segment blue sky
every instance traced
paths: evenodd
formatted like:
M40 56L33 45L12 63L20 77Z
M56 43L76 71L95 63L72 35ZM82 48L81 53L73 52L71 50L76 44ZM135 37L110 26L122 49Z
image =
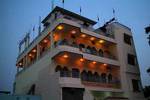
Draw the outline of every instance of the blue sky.
M0 90L11 90L12 88L12 84L15 77L16 70L15 65L16 58L18 54L18 41L22 38L24 34L30 30L32 30L33 26L38 27L38 19L40 15L42 19L51 11L51 0L0 0L0 45L1 43L0 50ZM82 15L97 21L97 15L99 15L100 19L100 25L104 24L105 21L109 20L113 15L112 10L114 7L116 17L120 23L121 23L131 28L133 33L134 43L135 41L136 50L140 67L142 82L143 85L150 85L150 76L146 73L146 69L150 66L150 47L148 44L146 34L144 34L144 27L145 27L150 24L150 12L149 14L150 8L150 0L65 0L65 8L76 13L79 13L80 5L82 8ZM55 1L55 5L60 6L62 6L61 1L62 0L53 0ZM35 37L37 35L33 33L31 37Z

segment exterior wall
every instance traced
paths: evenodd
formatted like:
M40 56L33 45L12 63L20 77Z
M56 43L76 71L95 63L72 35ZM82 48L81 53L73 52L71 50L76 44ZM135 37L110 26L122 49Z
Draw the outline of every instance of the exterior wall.
M114 23L113 26L113 30L115 34L115 38L117 43L117 46L118 56L121 68L120 72L121 76L122 88L125 93L125 94L129 99L134 100L144 100L144 96L143 96L142 92L137 93L133 92L132 85L132 79L139 79L140 81L140 75L138 63L134 66L129 65L127 61L127 54L130 53L135 55L136 57L136 54L134 44L132 40L132 45L127 45L124 41L124 33L128 34L128 35L132 36L132 35L131 31L130 31L122 26L116 23Z
M51 62L50 53L48 53L48 54L44 56L44 57L40 59L35 63L31 66L23 70L21 70L23 71L17 74L19 75L17 75L15 80L16 84L16 87L15 94L27 94L27 93L30 88L32 84L36 84L38 80L39 72L44 68L48 66Z
M40 94L42 96L42 100L51 100L49 99L54 100L61 100L61 89L59 85L59 74L56 74L52 73L54 68L51 67L54 67L52 63L51 65L46 67L41 70L39 74L38 85L37 94Z

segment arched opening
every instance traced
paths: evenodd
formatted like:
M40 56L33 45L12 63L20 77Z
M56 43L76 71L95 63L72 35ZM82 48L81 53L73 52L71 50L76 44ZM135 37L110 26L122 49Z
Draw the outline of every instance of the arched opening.
M88 71L88 81L91 81L92 83L93 79L93 75L91 71Z
M94 74L94 82L99 82L99 77L100 77L98 73L96 71Z
M101 49L100 48L98 52L99 56L102 56L103 58L103 50Z
M84 71L82 71L81 75L81 79L84 81L87 81L88 77L87 73L84 69Z
M79 69L75 68L74 68L72 70L72 77L75 78L79 78L79 72L80 74Z
M103 83L106 83L106 73L102 73L101 75L101 79Z
M55 69L55 72L61 71L62 69L60 65L57 65Z
M110 74L112 73L108 74L108 83L111 83L112 81L112 74Z

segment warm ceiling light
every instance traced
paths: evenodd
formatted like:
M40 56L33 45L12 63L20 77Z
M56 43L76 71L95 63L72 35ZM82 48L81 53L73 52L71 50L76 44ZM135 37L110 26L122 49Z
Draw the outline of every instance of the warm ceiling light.
M60 25L56 28L59 30L62 30L63 28L64 27Z
M82 34L81 37L83 37L83 38L87 36L84 34Z
M22 63L19 63L19 66L22 66Z
M80 58L80 61L83 62L85 60L82 58Z
M36 49L34 49L31 51L35 53L36 51Z
M32 57L32 54L29 54L30 57Z
M106 66L108 65L104 63L103 65Z
M96 64L96 62L94 61L91 63Z
M104 40L99 40L99 43L104 43Z
M93 37L90 38L91 42L92 41L96 39Z
M46 43L49 41L46 39L45 38L43 42Z
M68 55L66 54L62 56L65 58L68 58Z
M74 34L77 32L74 30L72 30L71 33Z

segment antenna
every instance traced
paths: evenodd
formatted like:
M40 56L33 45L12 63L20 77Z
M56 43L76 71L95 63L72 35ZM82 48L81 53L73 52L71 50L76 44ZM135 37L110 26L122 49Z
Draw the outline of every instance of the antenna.
M80 14L81 16L82 9L80 5Z
M99 19L99 15L97 15L98 26L100 26Z
M51 12L54 8L54 0L51 0Z
M115 9L113 7L113 17L115 20L116 22L117 20L115 13Z
M64 9L64 0L62 0L62 3Z
M38 35L42 34L41 33L41 16L39 16L39 24L38 31Z

